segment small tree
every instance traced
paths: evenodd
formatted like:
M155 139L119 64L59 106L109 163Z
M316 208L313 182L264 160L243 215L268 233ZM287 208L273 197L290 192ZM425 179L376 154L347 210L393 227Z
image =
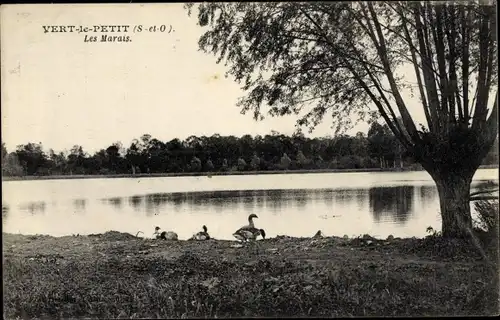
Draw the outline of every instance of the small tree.
M310 160L306 158L302 151L298 151L296 159L297 159L297 163L299 167L299 168L303 168L307 166L309 164Z
M289 169L291 164L291 160L286 153L284 153L280 160L280 165L282 169L287 170Z
M229 169L228 163L227 159L224 158L222 163L221 170L222 171L228 171Z
M240 157L239 159L238 157L237 168L239 171L243 171L245 170L247 165L245 160L244 159Z
M208 159L205 165L206 169L208 172L212 172L214 170L214 166L212 161L210 160L212 159Z
M325 169L327 165L326 165L324 160L319 154L316 158L315 156L315 165L317 169Z
M24 171L22 166L20 165L19 160L16 153L14 152L9 153L11 154L6 155L4 159L3 160L4 162L2 166L2 174L6 176L22 176Z
M5 146L5 143L2 142L1 160L2 167L4 164L5 159L8 154L8 152Z
M252 169L256 171L260 169L260 167L261 159L256 155L258 154L254 154L251 161L250 165Z
M194 156L191 161L190 164L190 170L194 172L198 172L201 171L202 167L201 160L195 156Z

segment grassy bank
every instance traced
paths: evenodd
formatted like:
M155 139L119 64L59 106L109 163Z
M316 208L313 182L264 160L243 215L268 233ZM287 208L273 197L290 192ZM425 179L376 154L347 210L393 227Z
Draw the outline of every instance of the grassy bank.
M337 173L360 172L400 172L415 171L408 168L364 168L360 169L325 169L303 170L278 170L256 171L240 171L218 172L190 172L168 173L157 173L123 174L91 175L58 175L36 176L2 176L2 181L33 180L73 179L92 179L115 178L140 178L163 177L205 176L241 175L285 174L299 174L322 173ZM487 165L479 167L482 169L499 168L495 165Z
M396 239L389 241L331 238L316 239L280 237L259 241L259 247L245 248L233 248L235 242L211 240L203 242L183 241L172 242L137 238L131 235L114 232L109 232L102 235L70 237L31 236L3 234L4 270L4 316L10 319L18 317L27 318L41 317L150 318L277 316L395 316L480 315L498 313L498 293L496 289L497 275L493 276L475 248L456 242L445 241L439 238L417 239Z

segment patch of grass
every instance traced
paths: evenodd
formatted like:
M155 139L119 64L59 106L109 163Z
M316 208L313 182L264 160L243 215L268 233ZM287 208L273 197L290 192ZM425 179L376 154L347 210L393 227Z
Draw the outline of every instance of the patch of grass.
M255 248L232 248L230 241L158 241L142 239L116 233L107 233L98 237L41 237L33 240L25 236L4 234L4 313L7 318L57 318L61 317L120 318L179 318L321 316L335 317L354 316L400 316L481 315L498 313L497 293L488 286L491 281L487 264L478 259L446 259L425 250L425 239L397 239L385 245L355 245L343 238L277 238L260 241ZM42 252L53 254L54 259L41 259ZM452 245L448 250L461 250Z

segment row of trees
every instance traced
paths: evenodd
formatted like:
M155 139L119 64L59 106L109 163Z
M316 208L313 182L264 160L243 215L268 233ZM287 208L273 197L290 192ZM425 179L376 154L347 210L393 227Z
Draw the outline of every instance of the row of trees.
M386 126L374 122L366 135L360 132L354 136L343 135L332 138L307 138L302 135L287 136L274 132L270 135L258 136L245 135L241 137L213 135L209 137L201 137L191 136L183 141L176 139L167 142L163 142L146 134L132 141L129 147L125 148L118 142L91 155L85 152L82 146L76 145L68 152L55 153L52 149L47 154L40 143L30 143L20 146L9 154L2 143L2 172L4 176L38 175L105 174L183 172L245 171L270 170L379 168L415 166L413 160L404 153L402 148ZM488 159L492 164L498 162L498 148Z

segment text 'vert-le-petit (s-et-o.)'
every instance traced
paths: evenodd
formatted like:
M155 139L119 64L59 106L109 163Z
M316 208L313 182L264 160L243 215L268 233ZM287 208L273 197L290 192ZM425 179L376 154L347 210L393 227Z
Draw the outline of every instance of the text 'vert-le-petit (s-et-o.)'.
M74 33L79 34L83 34L83 41L91 43L94 42L132 42L131 34L150 33L168 33L175 32L172 26L163 24L159 25L144 25L139 25L46 25L42 26L43 32L45 34L53 34L60 33L69 34Z

